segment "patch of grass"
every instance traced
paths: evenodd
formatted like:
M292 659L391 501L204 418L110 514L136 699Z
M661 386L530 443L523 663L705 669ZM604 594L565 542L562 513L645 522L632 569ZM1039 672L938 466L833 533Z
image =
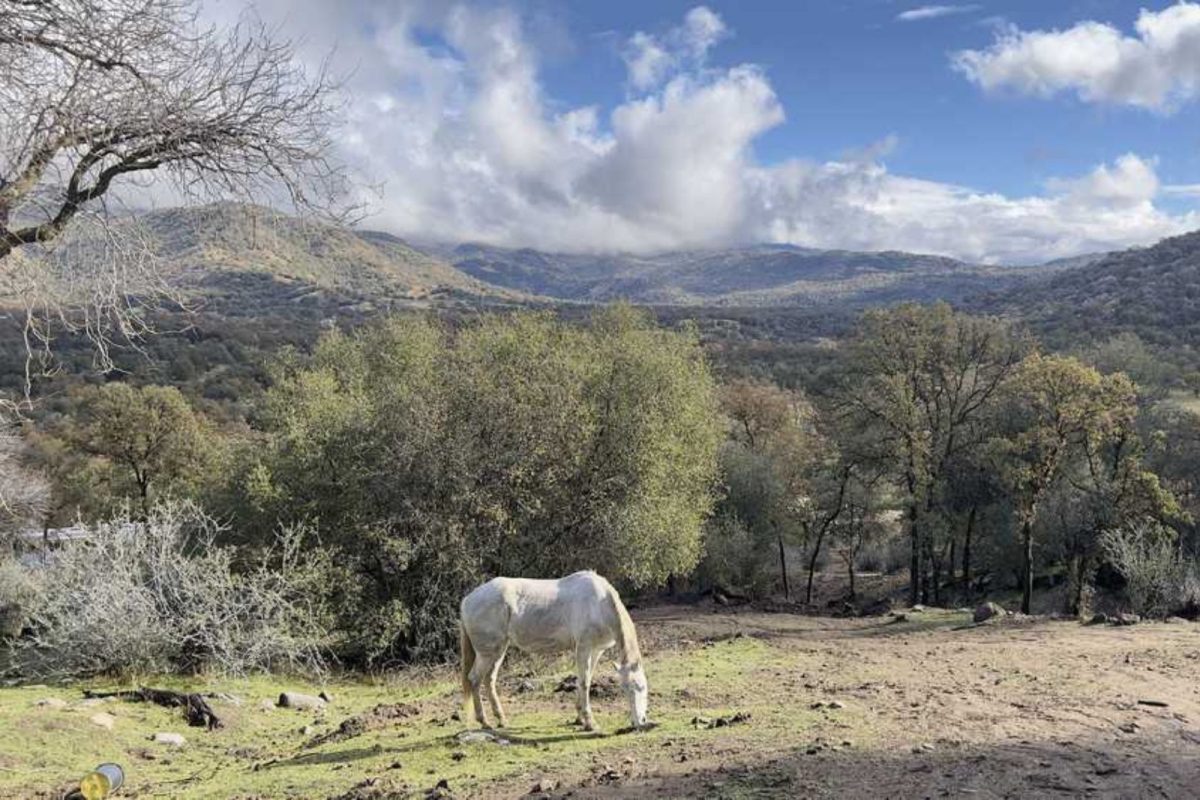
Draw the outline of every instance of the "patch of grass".
M907 636L917 633L924 633L964 626L973 622L973 612L936 608L927 608L923 611L899 610L904 616L903 620L893 617L883 617L879 624L857 629L850 635L856 637L874 637Z
M130 794L195 798L265 795L272 797L324 797L341 793L370 776L419 792L445 778L456 792L549 769L586 768L593 756L699 741L715 746L732 738L771 750L800 730L820 724L821 716L793 696L760 691L764 685L784 685L796 663L770 644L746 637L707 645L685 653L651 654L647 666L651 689L651 718L659 725L650 731L626 734L586 734L568 724L574 715L573 694L552 692L555 679L571 671L565 660L541 666L541 690L503 697L512 726L499 734L513 743L463 743L456 737L474 724L451 718L459 706L457 682L448 671L400 674L377 680L337 680L323 687L333 695L333 704L320 713L264 708L284 689L317 692L320 688L277 677L225 680L145 679L140 684L226 694L241 700L239 705L220 698L210 701L227 726L215 732L187 727L178 711L124 700L82 706L82 685L0 689L0 797L34 797L77 778L102 761L117 761L126 769ZM307 749L304 743L381 703L411 703L419 713L355 737ZM604 731L616 731L627 724L624 699L593 699L596 718ZM692 725L693 718L727 716L739 711L752 714L750 723L711 730ZM177 749L148 741L158 731L182 732L188 745ZM101 710L116 717L111 733L93 725L88 718ZM37 700L54 696L69 702L68 708L38 707Z

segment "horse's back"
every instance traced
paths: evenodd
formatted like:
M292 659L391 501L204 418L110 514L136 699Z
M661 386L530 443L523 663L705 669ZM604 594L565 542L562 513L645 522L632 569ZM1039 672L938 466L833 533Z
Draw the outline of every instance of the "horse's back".
M461 608L463 624L471 637L492 640L503 638L523 650L544 651L567 649L575 646L580 640L605 640L611 625L611 607L607 597L614 591L608 581L592 571L581 571L559 579L494 578L478 587L464 598Z

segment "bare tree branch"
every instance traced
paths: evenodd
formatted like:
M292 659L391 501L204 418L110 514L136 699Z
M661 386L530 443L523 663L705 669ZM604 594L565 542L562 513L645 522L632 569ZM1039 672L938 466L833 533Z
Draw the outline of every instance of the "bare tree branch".
M332 129L338 107L338 88L323 67L311 75L297 61L291 41L279 40L257 20L247 17L231 31L206 28L197 23L198 0L0 0L0 255L0 308L39 309L25 317L37 323L36 339L49 337L45 325L50 319L84 330L100 344L101 363L109 324L122 335L137 334L141 325L130 297L152 297L166 289L156 279L147 243L116 209L149 206L154 199L183 202L233 198L335 216L348 188L343 169L330 158ZM86 266L71 262L60 250L95 257ZM67 235L87 219L86 230Z

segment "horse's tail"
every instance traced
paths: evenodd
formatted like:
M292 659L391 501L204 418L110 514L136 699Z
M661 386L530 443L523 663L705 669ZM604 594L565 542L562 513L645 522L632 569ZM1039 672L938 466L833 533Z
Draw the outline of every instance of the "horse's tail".
M470 674L476 659L475 649L465 628L460 622L461 681L464 703L470 696L473 689L470 678Z
M640 662L641 656L636 630L633 622L624 604L616 590L610 587L608 595L615 614L618 628L617 637L622 663L627 664L636 664Z

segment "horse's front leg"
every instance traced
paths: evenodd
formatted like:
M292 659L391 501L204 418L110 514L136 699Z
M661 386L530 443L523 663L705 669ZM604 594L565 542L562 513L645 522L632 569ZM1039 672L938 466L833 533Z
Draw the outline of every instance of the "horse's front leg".
M582 724L585 731L596 731L597 729L590 706L590 688L593 665L593 654L590 647L580 644L577 649L577 699L578 721Z

